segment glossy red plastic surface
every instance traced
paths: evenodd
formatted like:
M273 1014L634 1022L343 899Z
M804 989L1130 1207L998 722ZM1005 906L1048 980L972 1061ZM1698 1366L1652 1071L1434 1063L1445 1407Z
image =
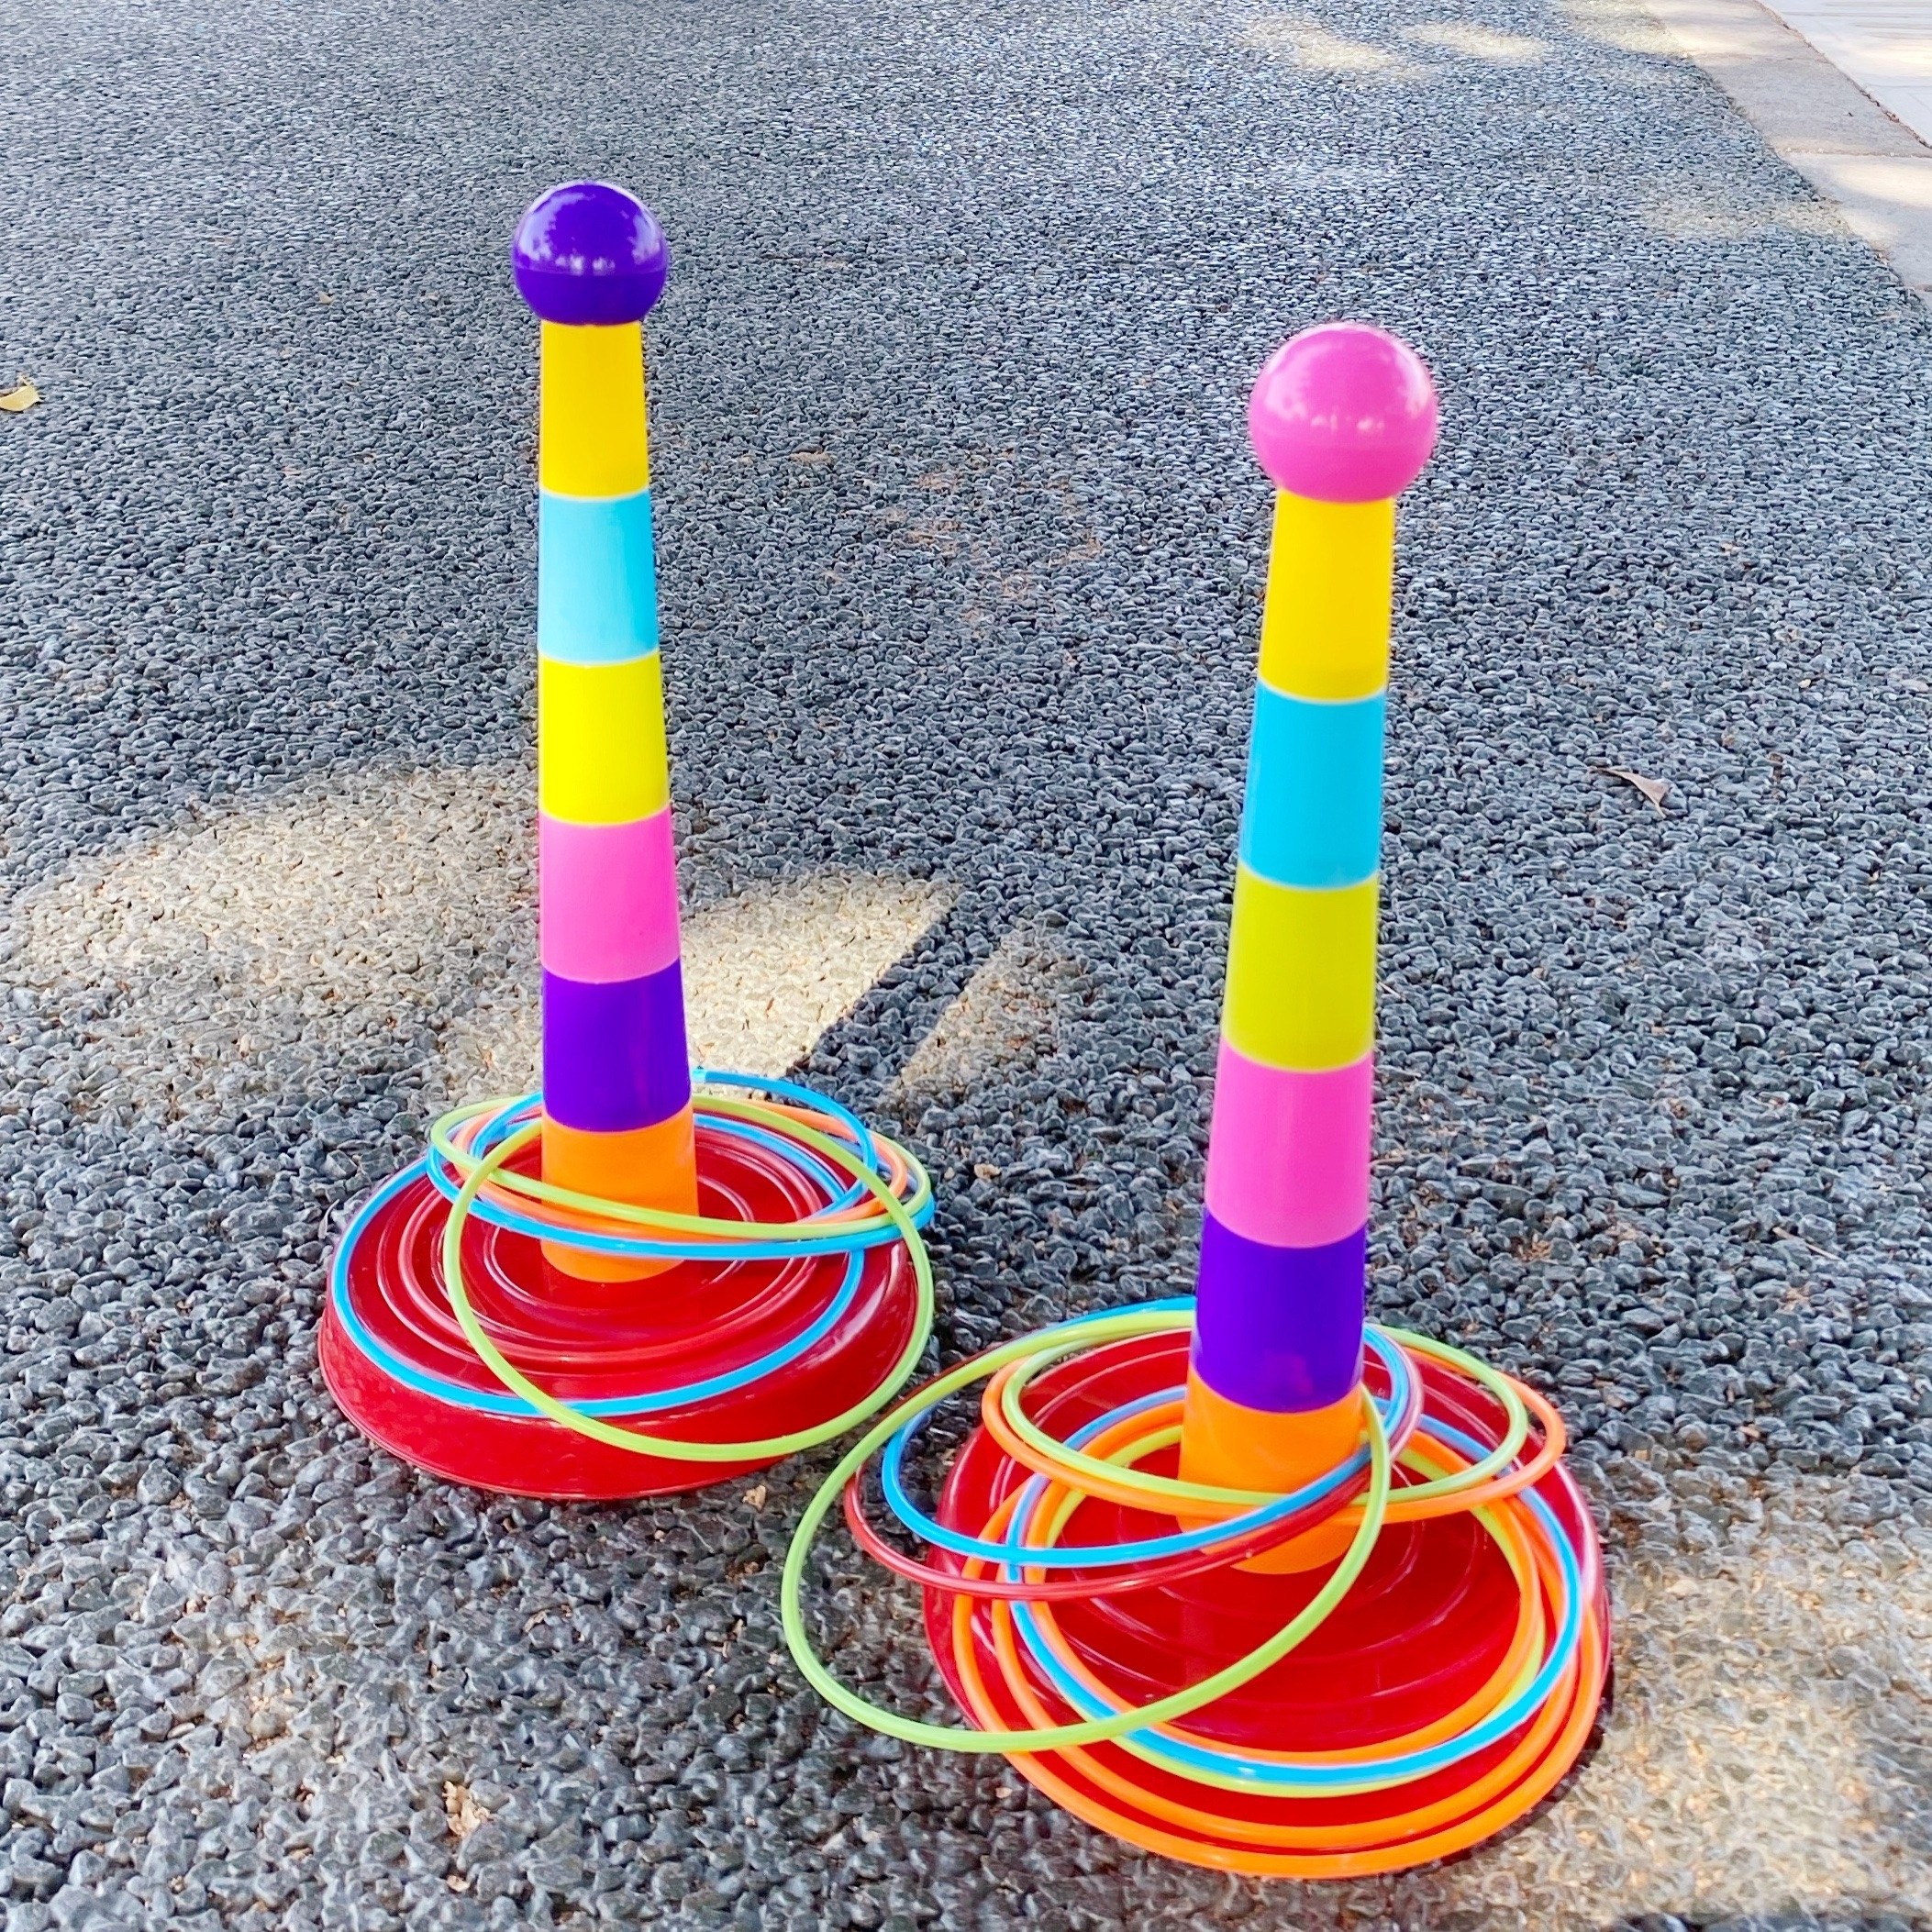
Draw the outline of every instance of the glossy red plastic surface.
M1517 1585L1496 1545L1466 1514L1389 1527L1344 1603L1300 1648L1245 1687L1185 1720L1188 1730L1240 1748L1294 1752L1349 1749L1396 1738L1451 1712L1481 1686L1507 1650L1518 1607ZM1199 1680L1252 1650L1308 1603L1330 1571L1270 1575L1228 1568L1165 1587L1056 1606L1060 1630L1091 1671L1126 1702L1144 1704ZM1029 1386L1027 1409L1049 1435L1063 1441L1084 1423L1135 1396L1179 1387L1186 1373L1186 1336L1133 1338L1057 1364ZM1452 1767L1392 1791L1293 1802L1296 1824L1358 1823L1454 1795L1509 1752L1521 1729ZM962 1533L980 1534L1001 1499L1027 1478L982 1427L958 1454L939 1500L938 1519ZM1503 1412L1482 1391L1427 1361L1427 1412L1492 1443L1501 1438ZM1170 1533L1171 1518L1091 1501L1075 1514L1064 1540L1102 1542ZM928 1588L924 1604L927 1637L956 1701L970 1713L952 1649L953 1594ZM1094 1755L1139 1786L1187 1804L1201 1789L1111 1745L1097 1745ZM1006 1725L1023 1728L1029 1720L1005 1690L991 1640L991 1613L977 1608L972 1629L983 1674ZM1586 1505L1560 1465L1537 1488L1572 1538L1594 1538ZM1263 1821L1282 1816L1282 1798L1221 1791L1215 1801L1231 1815ZM1077 1715L1029 1664L1029 1680L1058 1722ZM1099 1797L1072 1759L1048 1753L1058 1775ZM1545 1758L1516 1782L1553 1783L1563 1769ZM1149 1458L1146 1469L1171 1475L1174 1451ZM1602 1677L1576 1690L1595 1704Z
M690 1260L640 1283L599 1284L579 1282L548 1265L536 1240L470 1219L463 1233L464 1278L477 1315L501 1350L544 1389L571 1404L689 1384L728 1372L779 1348L824 1312L849 1268L843 1255L721 1264ZM496 1492L543 1498L607 1500L699 1488L761 1465L758 1460L716 1464L649 1456L601 1443L542 1416L490 1415L461 1407L413 1385L362 1350L338 1319L331 1297L319 1338L323 1373L338 1402L365 1433L402 1458L448 1480ZM870 1249L856 1298L840 1323L795 1361L738 1392L683 1407L603 1419L664 1437L711 1443L782 1435L833 1417L883 1382L911 1335L917 1310L911 1263L901 1244ZM356 1316L383 1350L425 1376L500 1396L503 1387L462 1337L441 1285L440 1249L449 1206L426 1178L401 1190L368 1226L350 1260L349 1294ZM701 1212L712 1217L783 1222L813 1212L825 1196L778 1154L748 1139L708 1134L699 1138ZM535 1172L535 1147L508 1163L514 1171Z

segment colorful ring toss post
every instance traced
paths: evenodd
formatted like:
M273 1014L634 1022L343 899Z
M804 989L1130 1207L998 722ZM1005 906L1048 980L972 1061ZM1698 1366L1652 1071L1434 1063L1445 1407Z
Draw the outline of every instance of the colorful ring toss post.
M1296 337L1264 367L1249 409L1255 451L1278 489L1195 1296L1072 1321L982 1355L897 1405L842 1460L802 1521L783 1577L783 1621L795 1659L824 1696L858 1720L909 1742L1007 1756L1025 1777L1084 1820L1143 1848L1213 1868L1311 1879L1409 1868L1472 1846L1528 1811L1574 1764L1593 1724L1608 1666L1607 1599L1589 1508L1562 1464L1562 1423L1540 1395L1457 1349L1363 1321L1382 758L1396 498L1428 460L1438 411L1428 373L1410 350L1374 329L1336 325ZM878 1708L839 1681L812 1648L802 1599L812 1542L840 1502L849 1532L882 1565L923 1587L926 1627L945 1681L973 1730L926 1724ZM981 1383L979 1421L927 1509L915 1501L906 1462L940 1403ZM874 1525L866 1494L874 1456L883 1499L918 1556Z
M450 1480L534 1496L610 1498L698 1486L832 1439L875 1412L910 1373L931 1327L931 1278L918 1231L931 1214L931 1187L916 1160L831 1102L787 1083L692 1073L687 1054L661 660L640 321L663 293L670 256L650 211L616 187L585 183L551 191L526 214L512 250L516 286L541 321L539 616L539 849L543 1093L459 1110L436 1125L426 1157L383 1186L356 1214L335 1256L319 1351L330 1390L362 1430L404 1458Z

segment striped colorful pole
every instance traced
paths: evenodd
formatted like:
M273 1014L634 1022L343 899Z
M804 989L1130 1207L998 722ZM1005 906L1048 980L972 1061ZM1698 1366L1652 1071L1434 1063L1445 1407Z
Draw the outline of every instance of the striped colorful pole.
M521 1494L604 1500L695 1488L827 1443L883 1405L911 1371L931 1330L933 1282L919 1232L934 1211L929 1177L905 1149L799 1083L726 1071L695 1082L687 1051L661 661L641 326L665 288L670 258L660 224L636 198L606 183L579 183L545 193L521 219L510 252L516 287L541 324L538 633L539 936L542 973L543 1090L459 1106L436 1124L423 1156L378 1187L350 1216L333 1258L317 1353L331 1392L357 1427L402 1458L453 1481Z
M1005 1753L1016 1772L1082 1819L1146 1849L1224 1871L1351 1880L1450 1857L1505 1828L1553 1791L1585 1746L1606 1679L1609 1611L1592 1514L1563 1462L1563 1421L1538 1393L1456 1348L1364 1321L1382 757L1396 498L1427 461L1438 425L1434 388L1416 355L1379 330L1338 325L1297 336L1267 363L1252 394L1249 429L1277 500L1233 920L1197 1294L1086 1314L985 1351L907 1397L839 1462L802 1516L780 1586L787 1644L805 1678L846 1715L907 1743ZM886 1708L839 1679L814 1647L804 1599L813 1542L838 1506L853 1540L882 1567L923 1586L927 1637L969 1732ZM929 1514L904 1482L905 1458L939 1405L976 1391L979 1420L952 1458ZM880 1495L925 1555L882 1533L868 1497L874 1454Z
M1209 1149L1195 1328L1183 1410L1182 1479L1233 1488L1292 1491L1345 1460L1360 1436L1384 709L1388 666L1396 496L1419 474L1434 446L1438 409L1429 375L1413 350L1372 328L1337 324L1296 336L1265 364L1250 398L1249 437L1277 491ZM1338 1552L1348 1535L1338 1529L1301 1538L1272 1558L1282 1568L1311 1564Z
M663 705L640 323L664 289L670 257L659 223L633 196L599 183L559 187L534 204L518 228L512 256L518 290L541 321L539 614L539 914L543 1025L542 1178L583 1194L683 1214L697 1212L694 1124L679 949L678 911ZM596 1255L551 1240L545 1258L576 1278L637 1280L670 1263Z

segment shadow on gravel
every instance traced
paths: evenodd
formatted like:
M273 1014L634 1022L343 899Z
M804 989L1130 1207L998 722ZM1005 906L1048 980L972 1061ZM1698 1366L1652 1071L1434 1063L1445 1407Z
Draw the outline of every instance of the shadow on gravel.
M1437 1882L1460 1903L1531 1925L1602 1925L1619 1907L1646 1927L1671 1923L1652 1915L1670 1900L1692 1927L1919 1925L1932 1903L1932 1534L1894 1518L1861 1524L1878 1485L1735 1478L1736 1493L1706 1466L1656 1473L1634 1458L1614 1468L1612 1571L1616 1633L1616 1700L1594 1759L1577 1771L1563 1803L1543 1806L1521 1830L1463 1865L1441 1870Z

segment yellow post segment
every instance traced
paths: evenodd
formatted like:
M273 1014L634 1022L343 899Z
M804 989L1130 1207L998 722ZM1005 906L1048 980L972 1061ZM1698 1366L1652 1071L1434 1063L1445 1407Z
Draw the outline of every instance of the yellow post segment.
M1260 673L1263 682L1286 696L1346 702L1373 695L1387 684L1394 537L1394 502L1358 503L1316 502L1284 491L1277 494L1262 630Z
M539 785L540 810L553 817L589 825L625 824L656 814L670 802L661 659L656 652L617 663L587 665L539 657Z
M1239 866L1237 872L1223 1027L1225 1038L1241 1054L1266 1066L1300 1071L1322 1071L1354 1063L1371 1050L1373 1037L1374 971L1379 880L1340 889L1314 891L1282 886Z
M628 496L649 487L650 477L640 325L573 326L542 323L539 422L539 483L544 489L564 495L596 498Z

